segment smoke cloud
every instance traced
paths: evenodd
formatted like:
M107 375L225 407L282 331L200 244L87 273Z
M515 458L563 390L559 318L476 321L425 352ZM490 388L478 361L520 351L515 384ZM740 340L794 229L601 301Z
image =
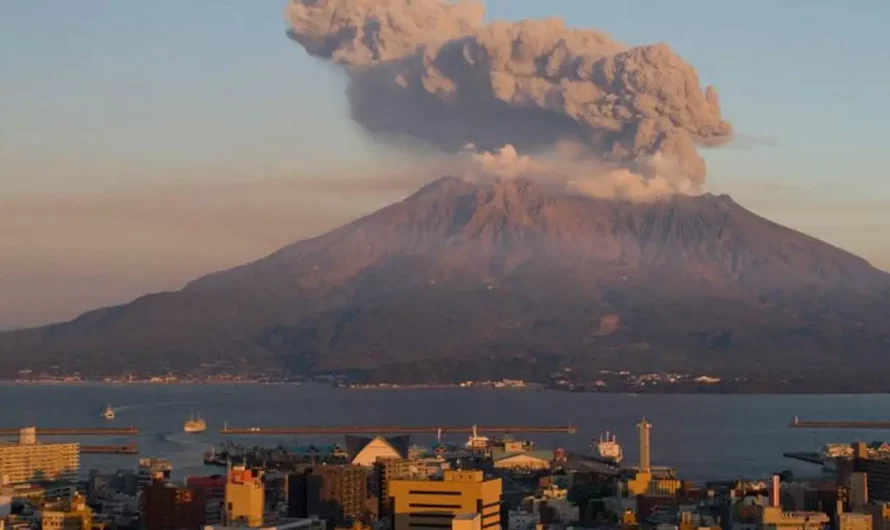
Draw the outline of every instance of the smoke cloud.
M521 178L536 179L561 191L597 198L614 198L638 201L653 201L679 193L688 194L697 192L695 184L687 179L666 177L657 173L647 177L611 163L582 160L568 161L557 156L539 160L526 155L520 155L514 146L508 145L494 152L471 153L464 161L464 179L474 181Z
M558 18L484 24L484 7L478 2L433 0L292 0L286 11L290 37L302 45L310 54L345 66L350 76L348 95L354 120L373 134L411 137L429 142L448 152L459 152L468 145L491 153L511 145L498 156L512 156L515 151L536 154L563 153L554 147L574 145L572 158L613 162L623 167L608 179L597 179L598 185L578 184L577 188L599 196L602 181L626 182L625 188L683 189L702 185L706 174L705 163L696 150L697 145L719 145L731 139L733 129L721 116L717 94L711 86L702 91L695 69L662 44L628 48L597 31L567 28Z

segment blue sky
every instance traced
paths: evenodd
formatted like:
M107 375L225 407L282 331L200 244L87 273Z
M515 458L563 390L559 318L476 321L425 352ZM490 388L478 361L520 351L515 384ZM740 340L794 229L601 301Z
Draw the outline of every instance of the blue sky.
M398 155L371 144L348 119L342 73L310 57L284 36L283 0L157 0L148 2L27 0L0 4L0 198L25 200L50 195L99 196L199 183L254 181L314 173L358 165L384 164ZM598 28L631 45L665 41L697 68L703 83L717 86L724 114L742 138L738 146L704 152L710 168L709 185L716 192L728 192L753 210L864 255L883 268L890 268L890 246L880 234L890 228L890 181L885 156L890 135L890 53L885 34L890 24L890 1L870 0L847 2L707 2L698 0L601 2L593 0L488 0L488 17L514 19L559 15L573 26Z

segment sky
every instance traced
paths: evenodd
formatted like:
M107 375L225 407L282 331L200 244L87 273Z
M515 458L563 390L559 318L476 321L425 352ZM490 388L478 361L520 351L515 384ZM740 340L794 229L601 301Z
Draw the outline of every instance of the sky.
M95 306L124 302L150 291L176 289L198 275L260 257L289 242L317 234L407 195L410 186L377 185L373 176L408 170L399 152L377 145L349 120L343 73L311 57L285 35L284 0L158 0L147 2L30 0L0 3L0 329L66 319ZM729 147L702 151L709 165L708 190L728 194L753 211L856 253L890 271L890 185L885 152L890 133L890 55L884 34L890 21L890 4L884 0L856 0L848 3L751 1L718 3L695 0L602 2L594 0L488 0L488 18L514 20L559 15L571 26L597 28L630 45L666 42L697 69L703 83L717 86L724 116L733 123L739 139Z

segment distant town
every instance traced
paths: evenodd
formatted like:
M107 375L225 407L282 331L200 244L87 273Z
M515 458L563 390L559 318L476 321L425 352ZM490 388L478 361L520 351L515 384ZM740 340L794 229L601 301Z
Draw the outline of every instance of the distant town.
M715 375L671 373L636 373L629 371L618 371L602 370L594 381L575 381L570 371L553 374L545 381L527 381L519 379L479 380L469 380L451 383L412 383L364 382L346 375L332 374L307 377L284 377L279 374L217 374L209 375L193 374L179 375L172 373L160 375L146 375L128 374L119 376L91 377L78 374L66 375L26 371L20 372L12 382L26 384L74 384L87 382L113 384L222 384L227 383L250 384L286 384L317 383L330 384L341 388L361 390L376 389L459 388L478 388L540 391L544 389L580 392L619 392L732 391L747 382L743 377L726 381Z

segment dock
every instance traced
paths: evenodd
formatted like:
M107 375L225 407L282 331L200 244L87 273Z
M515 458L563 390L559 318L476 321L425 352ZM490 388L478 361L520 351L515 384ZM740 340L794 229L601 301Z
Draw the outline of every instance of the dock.
M138 434L138 429L133 425L128 427L99 427L101 428L85 427L55 428L46 428L36 427L36 436L121 436ZM20 428L0 428L0 436L18 436L20 432Z
M128 444L123 446L105 445L84 445L80 446L80 453L83 454L130 455L135 455L139 453L138 445L134 444Z
M805 421L795 417L788 427L795 428L822 429L890 429L890 421L827 421L823 420L813 421Z
M807 452L789 452L783 454L784 457L801 461L808 463L824 466L826 461L817 453Z
M218 432L223 435L319 435L342 434L371 435L400 434L427 434L431 435L460 433L467 434L477 433L498 434L502 435L516 433L532 434L551 433L575 434L578 430L571 425L565 426L447 426L440 427L432 426L398 426L394 425L378 426L307 426L285 427L231 427L226 425Z

